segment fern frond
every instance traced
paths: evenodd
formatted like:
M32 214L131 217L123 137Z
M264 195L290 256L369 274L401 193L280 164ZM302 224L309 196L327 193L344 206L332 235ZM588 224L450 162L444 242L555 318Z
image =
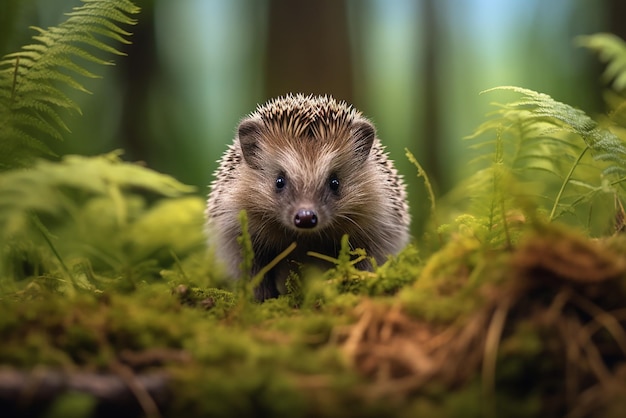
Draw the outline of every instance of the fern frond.
M16 165L20 166L27 165L32 159L33 150L43 155L52 153L48 147L42 142L23 130L16 129L12 125L4 128L7 135L19 139L16 141L0 141L0 156L8 155L12 156L10 164L6 164L2 158L0 158L0 171L11 168ZM22 117L26 118L29 116L25 115Z
M591 149L601 152L606 151L606 155L617 156L618 151L623 156L624 147L616 136L608 130L600 128L597 123L583 111L555 100L546 94L523 88L512 86L502 86L483 91L481 94L504 90L512 91L523 96L520 100L501 105L502 109L499 113L507 119L512 119L507 113L512 112L521 123L528 122L531 127L537 127L537 132L547 137L553 132L565 131L579 135ZM542 121L548 125L541 125Z
M20 51L6 55L0 61L0 143L6 152L0 153L0 168L8 168L23 165L34 156L53 153L43 140L47 137L62 139L63 133L69 131L60 110L81 114L79 106L64 93L64 88L89 93L77 77L94 78L99 77L85 66L86 62L111 66L111 61L103 58L103 54L124 55L121 51L110 45L111 41L128 45L130 33L120 25L133 25L137 22L131 16L139 12L138 8L129 0L83 0L83 5L70 12L66 21L55 27L44 29L33 27L37 34L32 38L34 43L23 46Z
M47 219L72 216L82 209L85 200L100 196L108 199L108 206L113 208L118 218L116 222L121 225L126 221L125 216L128 212L127 203L124 198L124 194L139 191L148 191L159 195L171 197L191 192L194 188L180 183L172 177L156 172L136 164L124 162L119 158L119 153L115 152L97 157L67 156L60 162L39 161L30 169L13 169L0 174L0 242L6 242L14 236L24 233L33 214Z
M519 87L505 86L487 90L482 93L489 93L507 91L515 93L518 97L510 102L494 104L498 109L491 113L491 119L483 123L470 138L488 137L477 143L474 148L490 147L492 151L478 158L478 163L486 158L493 160L491 171L509 169L516 183L548 211L550 220L572 213L588 218L589 207L602 195L608 196L617 193L616 181L626 173L626 147L621 139L610 129L600 125L583 111L557 101L548 95ZM485 174L477 171L476 176L482 176L480 197L492 196L498 192L486 189ZM583 205L588 205L584 216L577 208ZM493 209L485 208L481 213L493 213Z
M504 120L508 126L513 122L536 127L535 131L531 135L530 139L539 140L546 145L552 143L560 150L581 150L588 147L596 160L609 161L613 162L621 169L626 169L626 148L620 139L611 131L600 126L583 111L552 99L549 95L522 88L510 86L504 86L487 90L482 93L505 90L513 91L522 95L522 99L502 105L501 118L495 125L499 125ZM524 133L524 140L528 140L528 133ZM512 122L511 114L516 117ZM575 136L564 135L568 133Z
M108 277L129 277L139 274L145 277L158 277L158 261L168 262L171 250L180 255L195 251L204 241L202 229L204 202L200 197L182 195L194 191L194 187L184 185L172 178L139 165L121 161L118 152L96 157L68 156L59 162L40 160L31 167L10 170L0 173L0 287L14 278L49 281L46 277L55 277L67 291L73 287L86 287L77 283L83 275L75 271L86 265L97 272L107 271ZM164 231L164 221L172 227Z
M618 91L624 91L626 88L626 42L614 34L606 33L600 33L596 34L577 37L575 41L577 45L590 49L598 53L600 60L607 63L603 77L607 83L611 83L613 88Z

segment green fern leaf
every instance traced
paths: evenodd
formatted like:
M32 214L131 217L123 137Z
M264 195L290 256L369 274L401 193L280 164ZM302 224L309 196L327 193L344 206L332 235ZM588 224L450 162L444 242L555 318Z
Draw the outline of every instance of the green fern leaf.
M608 33L598 33L598 34L576 37L576 43L580 46L585 47L598 53L600 60L608 63L603 76L607 83L612 83L613 88L618 91L624 91L626 88L626 42L615 35Z
M548 95L519 87L505 86L487 90L482 93L487 93L500 90L507 90L522 94L522 99L505 104L501 113L506 122L510 124L508 112L514 112L521 121L530 125L539 124L539 128L533 135L535 139L540 139L545 143L551 141L556 141L557 145L568 144L566 148L558 147L559 151L568 150L581 150L575 154L579 154L587 148L596 160L614 162L613 170L626 170L626 148L620 139L609 130L601 127L581 110L555 100ZM575 134L572 137L562 135L567 133ZM544 124L548 123L548 130ZM578 139L583 139L581 143Z
M170 197L176 196L193 191L193 187L184 185L171 177L148 169L139 165L123 162L118 151L98 157L86 157L74 155L65 156L60 163L40 160L32 168L10 170L0 174L0 241L15 232L12 225L24 225L23 220L31 214L46 215L55 215L71 209L78 210L80 205L71 203L74 196L104 196L111 199L112 204L119 205L117 212L123 214L126 210L121 196L125 191L144 190Z
M504 110L504 115L507 119L506 111L511 111L519 116L520 120L529 122L531 126L541 122L547 122L555 132L562 130L574 133L580 136L591 149L611 151L623 150L623 146L617 137L609 131L599 128L597 123L581 110L552 99L549 95L514 86L502 86L486 90L481 93L489 93L494 91L505 90L513 91L522 95L521 99L502 106ZM540 130L546 128L539 126Z
M23 279L20 286L37 279L47 286L53 282L64 283L63 288L84 287L80 280L95 284L93 276L103 272L109 277L123 277L127 287L139 276L144 280L150 277L158 277L159 262L167 263L172 258L171 252L181 255L200 249L204 242L202 230L204 201L198 196L181 196L195 190L172 178L139 165L121 161L118 152L96 157L66 156L60 163L40 159L32 167L8 170L0 174L0 289L6 284L16 284L15 278ZM81 272L87 266L92 273L89 281ZM173 227L163 232L163 219Z
M526 195L533 194L534 200L548 210L550 221L571 213L579 218L586 217L596 201L619 192L617 188L626 173L626 147L623 142L614 132L613 125L610 129L600 125L581 110L555 100L548 95L519 87L505 86L487 90L483 93L510 91L517 95L516 99L504 104L498 103L490 119L482 124L470 138L487 137L473 146L476 150L492 149L474 160L484 165L485 158L491 160L492 167L489 175L479 170L471 181L479 185L474 191L478 201L494 202L489 197L507 192L494 189L493 173L498 170L504 173L509 169L512 176L511 182L516 183ZM493 203L490 207L478 208L480 213L493 215ZM510 187L506 181L498 184ZM584 204L587 209L579 210Z
M121 25L133 25L137 22L131 17L140 10L129 0L83 0L83 5L70 12L66 21L55 27L44 29L33 27L37 34L32 38L34 43L23 46L21 51L6 55L0 61L0 142L5 152L0 153L0 168L4 169L27 164L36 156L43 154L54 155L46 143L46 138L62 139L63 133L69 131L61 111L68 111L80 114L80 107L63 92L65 88L89 93L77 77L92 78L99 77L83 65L88 62L111 66L111 61L103 58L103 54L124 55L121 51L110 45L111 41L128 45L129 32L123 29Z

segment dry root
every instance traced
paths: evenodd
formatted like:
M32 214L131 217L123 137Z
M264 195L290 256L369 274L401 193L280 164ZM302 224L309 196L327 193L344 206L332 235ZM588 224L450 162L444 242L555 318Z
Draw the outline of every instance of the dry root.
M365 375L373 379L374 383L370 388L372 397L403 397L414 393L428 383L436 379L453 386L463 382L472 375L481 360L488 316L482 313L464 327L437 327L422 321L417 321L407 316L397 306L390 308L365 301L357 309L358 321L354 326L338 331L336 336L341 342L344 351L358 369Z
M626 270L626 261L608 250L603 243L556 232L543 236L536 236L523 243L512 253L505 283L489 291L485 305L478 311L447 326L437 326L404 314L399 304L391 307L364 301L356 310L357 322L348 328L338 329L335 336L348 358L361 373L371 380L367 389L372 396L405 402L433 381L452 389L457 388L480 374L487 403L502 390L514 391L528 383L528 375L542 394L544 416L588 417L615 411L620 400L626 393L626 294L622 285ZM509 348L519 346L521 323L535 334L541 345L535 359L550 364L550 375L539 369L532 371L534 359L515 358L516 352ZM499 380L497 366L507 361L530 362L525 381ZM499 349L506 344L507 351Z

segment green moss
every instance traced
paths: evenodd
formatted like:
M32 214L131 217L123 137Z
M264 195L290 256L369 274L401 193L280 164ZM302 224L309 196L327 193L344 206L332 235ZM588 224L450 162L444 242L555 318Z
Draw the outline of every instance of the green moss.
M95 416L94 415L97 405L97 399L93 396L77 392L69 392L58 397L46 410L44 418L87 417Z
M403 288L415 282L419 276L423 267L423 263L419 255L419 251L416 244L410 244L401 252L396 256L391 257L388 261L377 269L375 276L365 282L365 288L368 295L373 296L380 296L393 295Z
M431 256L423 268L419 277L412 286L405 286L398 296L409 313L417 317L433 321L449 322L476 309L481 303L478 288L489 281L491 275L486 269L486 256L491 258L501 256L488 253L475 238L459 236L445 245L441 250ZM490 269L495 267L489 263Z
M227 368L220 367L186 370L181 373L174 373L179 395L174 398L171 407L172 415L183 416L213 416L220 417L243 416L304 416L304 400L302 395L295 386L292 381L283 374L274 373L270 370L263 371L258 368L253 368L245 363L237 367Z
M375 271L362 276L363 285L358 292L348 291L342 280L356 272L349 267L313 274L301 281L302 304L295 306L289 294L263 303L241 303L242 294L224 289L198 286L192 279L173 268L158 281L140 283L131 291L120 292L115 285L100 292L81 291L69 297L55 291L31 289L30 293L16 293L1 300L0 331L5 339L0 348L0 363L27 369L44 366L67 369L77 368L110 372L113 364L124 360L129 352L152 358L148 353L160 353L149 364L167 373L172 396L166 407L167 414L225 416L233 414L279 416L376 416L382 413L405 417L417 413L448 417L483 416L486 402L480 370L469 371L470 381L459 381L453 388L435 378L416 395L394 401L368 395L376 384L358 372L360 366L347 356L343 344L358 327L360 307L366 297L387 310L398 306L412 318L432 325L453 323L459 327L493 300L492 295L510 283L511 261L517 250L497 250L483 245L471 235L458 235L423 262L414 248L410 248ZM519 379L557 373L558 365L545 349L545 339L533 321L522 321L503 334L496 365L497 391L491 407L508 416L534 416L541 408L541 392L552 387L535 384L532 390L518 390ZM550 239L570 240L567 231L550 232L552 227L528 229L528 237L558 237ZM198 253L192 252L180 265L195 265L204 272ZM74 404L70 398L66 403L61 398L51 411ZM620 249L620 240L614 237L609 246ZM87 411L90 402L80 403ZM573 243L581 238L572 234Z

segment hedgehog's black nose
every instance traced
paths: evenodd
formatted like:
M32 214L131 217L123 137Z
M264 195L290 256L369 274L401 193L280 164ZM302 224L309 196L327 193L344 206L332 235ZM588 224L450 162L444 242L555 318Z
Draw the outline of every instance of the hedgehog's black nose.
M296 227L301 228L314 228L317 224L318 219L316 214L314 211L306 209L299 209L294 218L294 223Z

